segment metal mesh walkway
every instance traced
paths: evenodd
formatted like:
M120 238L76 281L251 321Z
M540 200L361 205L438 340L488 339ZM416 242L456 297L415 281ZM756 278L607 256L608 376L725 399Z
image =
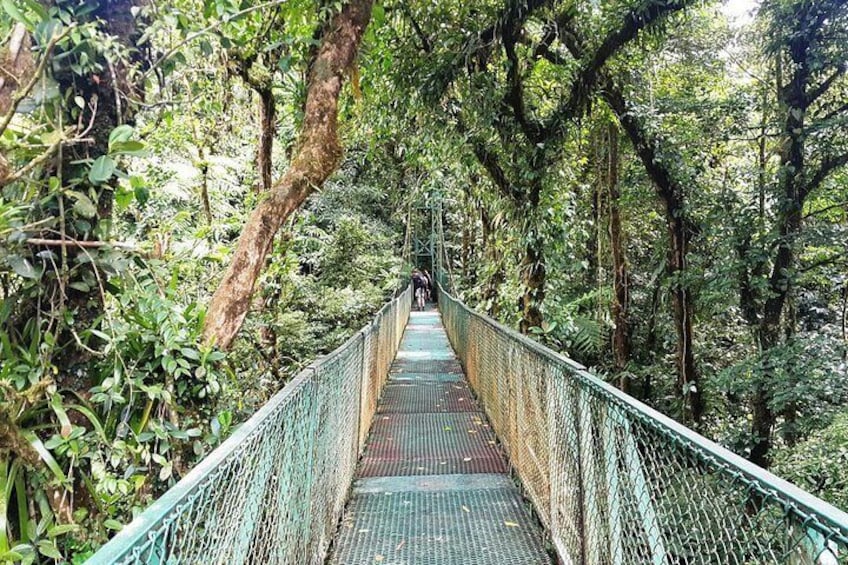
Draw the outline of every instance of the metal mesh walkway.
M386 565L458 565L535 564L552 563L544 547L541 528L531 513L528 505L506 473L508 465L496 442L495 435L468 387L457 359L449 343L438 312L413 312L378 407L348 507L345 511L330 560L331 564L360 565L379 563Z

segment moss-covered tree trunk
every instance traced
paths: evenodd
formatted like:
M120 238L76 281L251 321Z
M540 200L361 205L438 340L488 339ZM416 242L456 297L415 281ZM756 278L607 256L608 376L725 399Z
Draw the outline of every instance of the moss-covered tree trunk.
M612 340L615 369L620 373L619 382L620 388L627 393L631 393L631 381L625 370L630 361L631 351L631 336L629 316L629 274L625 256L620 206L619 168L620 164L619 139L619 129L616 124L610 123L607 131L608 145L607 176L610 248L613 267L613 295L612 314L614 325Z
M249 310L255 285L264 265L275 235L283 223L305 200L318 187L335 171L342 157L342 149L338 135L338 102L345 76L353 63L364 32L371 16L372 0L350 0L328 22L308 71L306 100L304 118L296 149L289 168L281 180L274 185L248 218L226 272L209 305L204 332L206 340L224 348L229 347L240 329Z
M262 191L268 191L272 186L272 157L274 137L276 132L276 104L272 90L269 86L268 88L259 90L260 108L260 131L257 152L257 165L260 181L260 187Z
M521 332L527 334L534 328L541 328L544 321L541 308L545 296L546 274L546 269L542 238L535 235L530 237L525 247L525 253L521 266L521 280L524 290L521 300L521 309L522 317L519 327Z

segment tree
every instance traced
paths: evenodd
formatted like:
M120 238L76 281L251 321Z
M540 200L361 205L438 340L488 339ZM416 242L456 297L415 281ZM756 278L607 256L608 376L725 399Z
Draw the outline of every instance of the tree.
M322 32L320 44L309 66L303 125L289 169L257 206L244 226L238 244L225 274L209 305L205 329L206 339L222 348L228 347L236 336L249 310L255 283L263 267L274 237L282 224L337 167L343 154L338 137L338 104L344 77L354 63L356 54L371 13L372 0L352 0L329 19Z
M798 270L799 239L803 229L803 211L808 198L823 186L836 171L848 163L848 144L837 122L848 110L839 94L845 88L846 60L845 46L848 41L848 5L838 1L811 3L775 1L763 4L762 15L769 21L767 46L781 71L777 77L777 98L781 123L777 145L780 164L774 185L778 188L773 243L768 252L770 267L765 275L765 291L760 298L760 310L757 322L757 338L764 358L782 343L783 336L794 333L794 318L786 319L787 302L795 286ZM767 371L757 384L753 394L752 432L754 443L750 457L753 462L764 467L768 466L776 415L772 405L772 389ZM786 68L786 79L781 75Z

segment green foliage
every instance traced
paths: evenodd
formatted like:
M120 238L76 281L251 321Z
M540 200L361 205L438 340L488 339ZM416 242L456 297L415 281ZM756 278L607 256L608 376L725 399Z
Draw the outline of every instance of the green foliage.
M220 365L225 355L200 344L201 310L195 305L182 305L174 277L169 285L160 286L154 278L168 273L158 268L154 272L128 270L126 279L112 278L104 302L105 314L96 325L78 333L66 326L93 356L89 361L62 368L55 364L60 352L56 350L58 332L39 317L29 320L20 333L0 332L4 361L0 375L0 408L14 420L0 422L0 429L12 447L0 453L10 476L7 496L18 517L3 528L8 538L27 551L50 557L74 546L78 549L102 542L106 535L107 522L124 521L172 483L176 472L183 473L186 457L204 453L218 441L208 425L216 416L213 402L228 379ZM76 508L70 503L71 492L81 487L93 506ZM37 506L38 515L29 516L28 497L45 501ZM92 382L90 390L75 388L78 382ZM34 531L28 524L40 524Z
M840 508L848 508L848 415L843 413L835 417L830 424L792 448L779 449L775 456L774 471L804 489Z

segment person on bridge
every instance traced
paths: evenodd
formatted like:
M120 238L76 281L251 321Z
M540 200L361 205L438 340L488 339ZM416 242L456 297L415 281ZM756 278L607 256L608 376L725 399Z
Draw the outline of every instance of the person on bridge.
M432 293L434 289L434 280L431 274L424 268L423 273L426 283L425 291L425 295L426 301L431 302L432 300Z
M427 281L422 272L415 268L412 273L412 279L414 290L414 294L419 311L424 311L426 292Z

